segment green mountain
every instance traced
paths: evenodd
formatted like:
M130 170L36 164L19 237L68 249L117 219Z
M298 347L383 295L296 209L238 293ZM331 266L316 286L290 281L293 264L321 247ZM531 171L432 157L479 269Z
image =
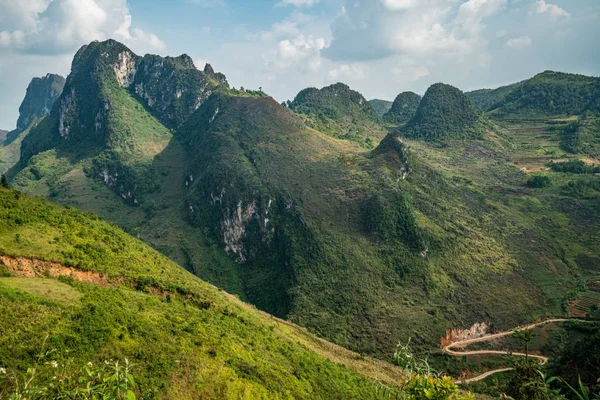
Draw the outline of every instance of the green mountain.
M510 328L545 315L563 315L569 297L600 259L598 231L600 219L593 177L553 177L555 184L536 190L525 187L529 178L516 167L518 150L524 147L513 130L492 123L457 89L439 83L428 90L406 131L387 135L375 112L362 96L342 85L302 91L288 110L263 93L236 91L221 83L176 129L165 126L176 114L152 107L136 88L142 60L113 41L91 44L78 52L64 92L51 113L23 141L21 162L10 171L11 184L22 191L90 211L122 227L204 279L277 316L283 317L350 349L388 359L399 341L413 340L420 349L435 349L448 327L468 327L486 320L499 329ZM144 93L153 93L152 83L144 83ZM374 150L366 149L366 138L371 138ZM468 140L484 136L491 140Z
M391 124L398 125L404 124L413 118L418 108L422 98L418 95L412 92L403 92L397 96L388 112L383 117L384 121Z
M359 93L350 89L346 84L338 83L321 89L309 88L301 91L289 105L292 110L303 117L308 126L337 138L348 139L370 147L383 138L385 132L379 124L380 118L369 102Z
M123 367L126 359L137 383L138 398L206 399L263 398L327 399L378 398L380 390L386 386L389 393L397 392L397 384L404 373L396 367L353 353L313 336L301 328L263 313L197 278L151 248L95 216L6 189L0 189L0 310L0 329L11 334L0 335L0 356L3 376L0 380L0 393L7 395L16 392L29 398L54 398L76 388L87 389L86 384L97 385L96 372L114 368L117 360Z
M600 94L600 78L550 71L546 71L519 83L496 89L488 93L487 96L493 95L497 100L484 109L489 110L493 109L498 116L509 116L517 114L535 114L564 116L579 115L587 111L599 112L598 101Z
M49 115L55 101L62 93L65 83L65 78L61 76L53 74L49 74L40 78L34 78L29 85L27 89L26 95L19 109L19 117L17 123L17 130L22 132L27 129L30 125L41 117Z
M414 115L402 129L402 134L407 137L418 138L433 141L462 138L483 138L482 118L481 113L464 93L455 87L441 83L433 85L427 90Z
M16 129L10 132L0 132L0 173L3 174L18 162L20 155L20 148L23 138L26 137L32 127L41 119L50 114L50 112L56 100L61 94L65 83L65 79L58 75L48 74L44 77L38 78L33 78L27 89L25 97L19 108L19 116Z
M483 111L489 111L493 109L505 99L520 83L515 84L509 85L497 88L498 89L480 89L465 93L477 107Z
M383 115L389 111L392 106L393 102L385 100L377 99L371 99L373 100L369 100L369 102L379 117L383 117Z
M539 132L547 131L547 135L561 139L561 149L573 154L583 154L596 158L600 153L600 127L599 123L600 105L600 78L549 71L545 71L528 80L491 90L487 89L466 93L481 110L489 111L489 117L510 125L521 125L526 124Z

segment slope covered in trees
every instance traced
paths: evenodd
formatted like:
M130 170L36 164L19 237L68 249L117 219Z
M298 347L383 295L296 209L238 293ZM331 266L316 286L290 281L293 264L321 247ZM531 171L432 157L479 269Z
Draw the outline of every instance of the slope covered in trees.
M289 105L290 108L303 117L308 126L337 138L349 139L372 148L385 135L384 131L379 124L380 118L371 105L361 94L351 89L343 83L338 83L321 89L311 88L302 90Z
M433 141L447 139L474 138L481 138L483 135L481 123L481 112L475 107L467 96L457 88L445 84L439 83L433 85L427 90L414 115L402 130L402 134L408 137L417 138Z
M416 112L421 101L421 96L418 95L412 92L403 92L397 96L389 111L383 116L385 122L396 125L400 125L405 123L412 119Z

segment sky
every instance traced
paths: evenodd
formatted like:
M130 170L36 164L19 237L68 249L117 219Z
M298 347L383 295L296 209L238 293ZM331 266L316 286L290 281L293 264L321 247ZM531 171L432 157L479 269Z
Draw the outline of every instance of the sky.
M338 82L346 83L369 99L376 98L391 100L400 92L410 90L422 94L432 83L445 82L466 90L495 87L526 79L546 69L600 76L600 0L143 0L0 0L0 129L14 129L18 115L18 108L31 78L49 73L68 75L72 58L79 47L92 41L113 38L124 43L139 55L150 53L175 56L186 52L200 69L209 61L215 70L224 73L233 87L261 88L279 101L291 99L303 88L324 86Z

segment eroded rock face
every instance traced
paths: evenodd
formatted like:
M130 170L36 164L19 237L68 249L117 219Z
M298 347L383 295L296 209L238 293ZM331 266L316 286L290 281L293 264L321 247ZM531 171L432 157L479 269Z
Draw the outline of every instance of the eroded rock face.
M139 64L134 82L134 91L158 117L162 123L171 128L177 128L195 111L199 108L218 86L229 86L224 75L215 73L211 66L202 71L197 70L190 56L184 55L175 58L169 57L165 58L153 55L145 55Z
M75 95L75 90L72 88L70 93L64 96L61 100L59 112L59 133L62 138L68 138L70 133L69 118L72 108Z
M53 74L49 74L40 78L34 78L28 86L26 95L19 109L20 114L17 123L17 130L24 131L34 122L40 117L49 115L55 102L62 93L65 83L65 79L61 76Z
M130 87L134 80L136 75L137 70L136 63L136 58L134 54L128 51L122 51L118 56L118 61L114 68L115 75L118 82L121 87Z
M226 214L221 223L221 228L226 252L232 256L239 263L243 263L247 261L247 249L244 248L243 240L246 234L248 224L253 221L257 222L262 233L266 233L269 226L269 221L268 214L272 202L270 199L266 209L262 214L255 199L254 201L244 206L241 200L233 211L227 210ZM212 204L216 204L215 200Z
M451 328L446 330L446 336L442 338L440 343L442 348L459 341L467 340L481 337L486 335L489 333L490 327L489 323L482 322L480 323L476 323L468 329L463 329Z

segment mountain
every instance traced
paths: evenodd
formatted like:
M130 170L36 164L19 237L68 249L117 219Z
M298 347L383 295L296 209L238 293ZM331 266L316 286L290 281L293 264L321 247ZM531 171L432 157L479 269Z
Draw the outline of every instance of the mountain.
M392 106L393 102L390 101L377 99L372 99L374 100L369 100L369 102L379 117L383 117L383 115L389 111Z
M433 141L460 138L481 138L483 134L481 113L464 93L455 87L441 83L433 85L428 89L418 107L415 114L402 129L402 134L408 137L419 138Z
M397 96L388 112L383 117L384 121L396 125L400 125L405 123L412 119L418 108L422 98L418 95L412 92L403 92Z
M33 78L27 89L25 97L19 108L19 116L16 129L10 132L0 132L0 173L4 174L8 170L18 162L20 155L20 148L23 138L26 137L32 127L49 114L56 100L62 93L65 81L60 75L48 74L44 77L38 78Z
M21 162L10 171L11 184L22 191L98 214L149 244L200 277L277 316L288 319L333 342L359 352L389 360L398 342L411 339L420 350L434 351L448 327L466 327L487 320L497 329L508 329L545 315L562 315L565 300L580 278L600 260L597 230L600 224L593 183L578 192L563 181L537 191L526 187L528 177L516 167L515 148L522 145L509 130L492 124L458 89L439 84L429 89L408 127L427 136L387 135L372 107L361 96L344 85L302 91L288 109L261 92L237 91L221 84L175 129L166 126L175 114L151 106L132 83L139 78L140 58L116 42L91 43L77 54L65 90L53 110L23 141ZM491 140L463 140L444 147L438 140L475 137L484 131ZM152 93L154 83L144 83L144 93ZM572 178L584 186L586 177Z
M477 107L483 111L489 111L493 109L505 99L519 84L514 84L505 86L494 89L480 89L465 93Z
M593 157L600 156L600 78L550 71L546 71L524 81L492 90L487 89L466 93L482 110L489 111L488 116L504 124L519 126L527 125L538 132L545 131L548 135L560 138L562 150L575 154L583 154Z
M289 105L290 109L301 115L308 126L337 138L353 140L366 146L371 147L385 136L385 132L379 125L380 119L370 103L359 93L350 89L346 84L338 83L321 89L311 88L302 90Z
M302 328L260 312L231 295L203 282L151 248L95 216L6 189L0 189L0 309L0 329L11 334L0 336L0 356L6 378L0 379L0 392L10 394L15 388L15 381L29 368L36 368L25 389L35 397L36 390L44 388L47 397L78 387L85 389L90 376L101 372L112 378L116 361L122 367L128 365L137 383L138 398L214 399L247 397L252 398L378 398L380 389L385 388L392 393L398 392L398 381L405 375L403 371L391 365L356 354L315 337ZM59 383L51 379L58 374L62 377Z
M59 75L53 74L49 74L40 78L34 78L29 85L24 99L19 108L19 117L17 123L17 130L21 132L25 130L34 122L41 117L49 115L55 101L62 93L65 83L65 78Z
M483 109L487 111L494 110L494 114L500 117L505 116L509 117L519 114L527 115L536 114L560 116L580 115L588 111L599 112L598 103L600 96L600 78L550 71L545 71L525 81L486 92L478 91L471 94L472 99L483 96L490 100L476 100L485 105Z

